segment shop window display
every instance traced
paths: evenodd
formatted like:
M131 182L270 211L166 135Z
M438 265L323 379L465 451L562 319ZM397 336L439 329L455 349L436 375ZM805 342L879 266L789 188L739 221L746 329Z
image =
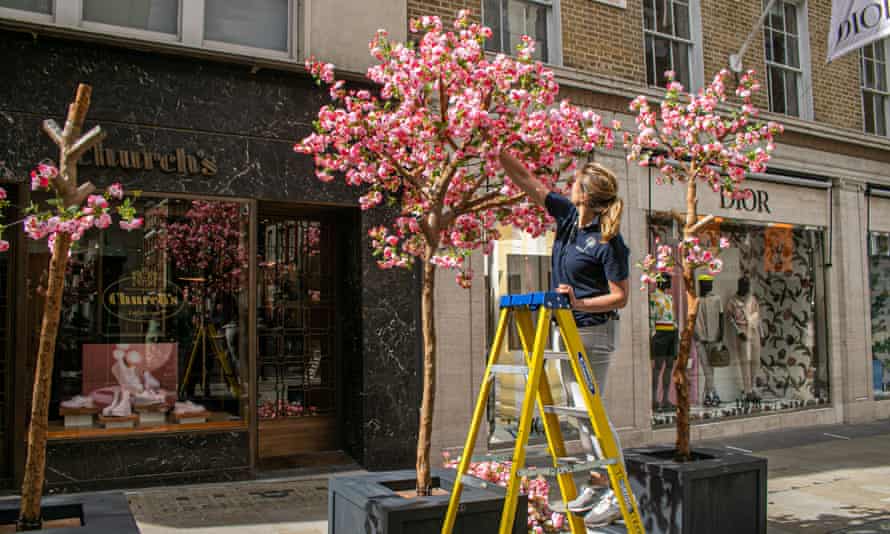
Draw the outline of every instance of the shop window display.
M711 275L704 270L696 273L695 281L700 299L689 363L691 419L700 420L742 416L823 405L829 402L828 363L826 354L823 263L823 229L783 225L763 225L722 220L702 240L717 249L719 236L728 238L731 246L720 253L724 263L722 273ZM649 291L652 374L653 425L673 424L675 416L675 395L670 379L678 350L679 332L685 327L686 313L684 282L679 271ZM679 242L679 230L668 218L652 217L650 221L650 240L668 244Z
M876 399L890 399L890 234L875 232L871 232L869 242L870 291L873 381L874 395Z
M50 412L50 437L79 437L111 432L174 429L197 424L238 425L244 423L246 391L243 381L248 357L247 320L247 290L248 211L246 204L226 201L145 197L136 200L137 209L146 221L142 230L129 232L113 227L104 233L87 233L73 248L68 270L56 354ZM29 243L28 290L33 302L29 328L31 353L36 353L40 300L45 284L48 250L44 243Z

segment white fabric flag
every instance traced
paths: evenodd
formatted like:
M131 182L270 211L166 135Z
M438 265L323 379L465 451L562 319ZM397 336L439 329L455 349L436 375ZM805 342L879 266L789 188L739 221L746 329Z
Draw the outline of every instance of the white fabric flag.
M829 62L879 39L890 35L890 0L833 0L831 22L829 33L828 60Z

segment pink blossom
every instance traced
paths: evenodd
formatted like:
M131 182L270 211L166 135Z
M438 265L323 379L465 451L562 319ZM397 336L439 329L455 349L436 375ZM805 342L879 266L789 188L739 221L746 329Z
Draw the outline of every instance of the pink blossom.
M130 231L141 228L143 223L143 218L135 218L130 221L122 220L119 224L120 228L127 231Z
M0 188L0 200L4 200L7 199L7 193L5 189L1 187Z
M120 183L113 183L108 187L107 192L111 198L118 200L122 200L124 195L124 189Z
M106 229L112 224L112 219L110 215L106 213L103 213L96 218L94 222L95 226L100 229Z
M90 195L87 200L87 204L92 208L100 209L104 209L108 207L108 202L103 196L99 195Z
M5 252L9 250L10 246L9 242L5 240L1 239L0 240L0 252Z

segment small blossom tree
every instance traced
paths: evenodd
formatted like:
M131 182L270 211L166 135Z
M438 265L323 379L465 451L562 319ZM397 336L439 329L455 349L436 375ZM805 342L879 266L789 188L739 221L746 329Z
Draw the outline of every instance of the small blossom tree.
M557 102L558 86L551 71L532 59L534 42L524 36L514 58L502 54L486 59L483 43L493 34L489 28L470 22L468 11L459 12L452 30L446 31L437 16L410 21L410 31L420 34L419 45L391 42L381 29L369 44L371 55L379 62L368 69L368 78L380 87L378 92L345 89L345 83L334 79L333 65L309 60L306 67L321 82L328 84L333 104L320 109L314 132L295 146L296 151L314 156L317 177L326 183L340 173L349 185L365 188L360 200L361 209L370 210L387 200L400 203L401 213L390 227L377 227L369 233L380 268L411 267L418 258L423 265L422 326L424 345L423 387L417 455L417 492L427 496L431 489L429 452L435 391L436 337L433 296L436 268L456 269L458 285L469 288L473 275L467 258L474 249L490 252L501 225L510 225L538 237L551 223L545 211L534 204L506 177L498 162L498 150L512 150L546 185L555 188L561 173L574 169L576 155L612 143L612 132L593 111L578 109L567 101Z
M242 279L247 267L247 252L243 242L241 206L233 202L194 200L182 219L163 224L164 231L161 246L169 251L175 266L183 272L195 272L200 275L201 282L195 282L193 290L188 293L194 304L206 296L230 295L238 292L242 286Z
M682 270L688 308L686 324L681 333L679 352L672 378L677 392L677 431L676 452L679 460L690 460L689 427L689 399L687 366L698 310L699 299L694 279L696 270L704 268L714 275L722 270L722 262L717 256L719 251L710 251L700 242L700 233L714 221L714 215L700 217L697 210L697 191L700 183L715 193L734 198L742 198L751 193L740 188L747 172L763 172L774 148L774 136L782 132L784 127L773 122L765 123L757 119L758 111L751 102L752 94L761 88L751 70L740 78L736 92L742 104L730 113L723 113L718 107L727 105L726 86L730 73L725 69L716 75L711 84L695 94L685 93L682 85L676 82L672 72L667 72L667 91L658 113L642 95L631 103L631 110L636 112L637 134L625 133L625 147L629 150L628 159L637 161L640 166L656 166L661 173L656 179L657 184L680 182L686 185L686 216L675 215L683 226L683 238L677 247L659 243L655 255L649 255L641 262L643 290L679 266ZM720 238L719 249L728 248L729 240Z
M141 227L142 219L136 217L134 208L120 184L113 184L102 194L94 194L96 189L90 182L77 185L77 160L89 149L104 138L105 134L98 126L81 136L81 130L90 101L91 87L82 84L78 87L75 102L70 105L64 129L60 129L52 118L43 123L44 130L60 148L60 167L42 162L31 174L31 190L50 191L55 194L43 207L33 203L25 211L27 217L12 224L23 223L25 233L32 239L48 238L51 255L32 397L31 417L27 445L27 457L22 490L21 509L17 531L36 530L41 528L40 506L44 482L47 427L52 374L66 272L71 246L90 229L108 229L113 222L112 214L117 213L121 229L132 230ZM0 219L2 219L2 209L8 207L5 190L0 187ZM8 251L9 243L2 239L2 231L12 225L0 225L0 251Z

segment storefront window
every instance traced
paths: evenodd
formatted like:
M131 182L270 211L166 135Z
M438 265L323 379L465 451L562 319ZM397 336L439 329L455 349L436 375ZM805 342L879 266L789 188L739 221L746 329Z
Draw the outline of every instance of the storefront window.
M871 232L869 242L870 293L871 315L873 383L875 399L890 399L890 233Z
M143 229L129 232L113 227L101 233L92 231L76 243L69 262L55 362L50 413L51 437L74 437L116 432L175 429L205 425L230 426L243 424L246 418L248 342L248 205L232 201L143 197L137 201L137 208L146 221ZM31 353L36 353L41 297L44 291L49 252L45 242L30 242L28 288L32 298L29 330Z
M713 277L704 271L696 273L700 302L693 346L689 361L691 420L712 419L803 408L829 403L828 361L826 355L823 262L823 229L787 225L732 222L724 220L713 226L703 241L716 247L719 236L728 237L732 246L722 251L723 271ZM653 425L674 423L676 400L670 377L678 353L679 334L686 324L686 300L680 271L650 290L650 316ZM679 241L679 229L667 218L653 217L650 221L650 240L668 244Z

